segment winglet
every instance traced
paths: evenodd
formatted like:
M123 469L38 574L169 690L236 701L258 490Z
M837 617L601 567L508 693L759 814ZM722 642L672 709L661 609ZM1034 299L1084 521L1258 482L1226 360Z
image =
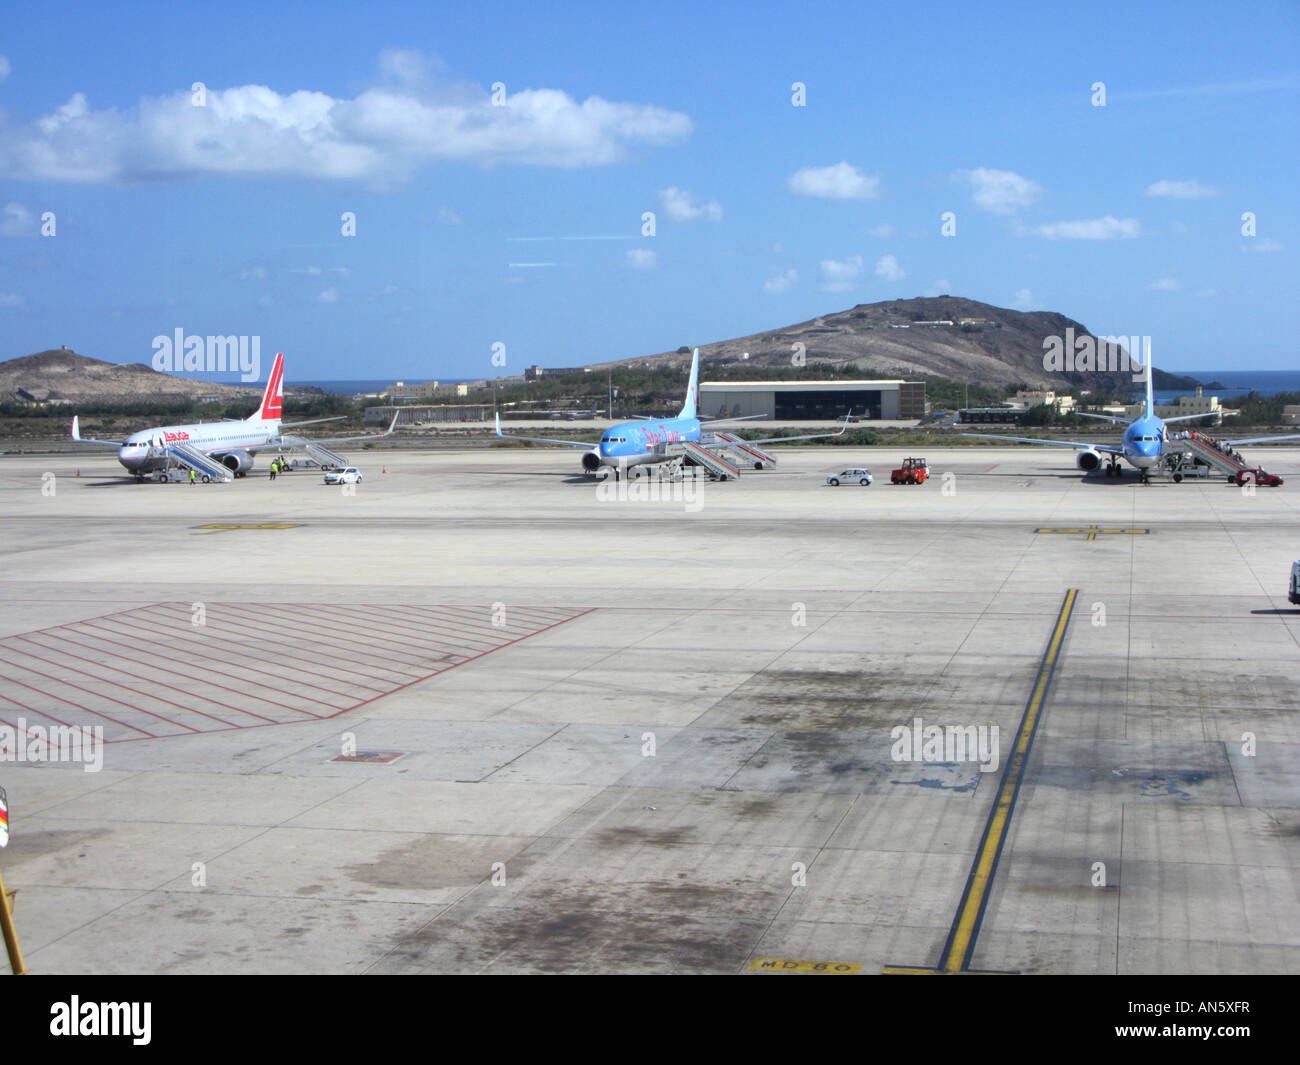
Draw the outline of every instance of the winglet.
M844 423L839 432L835 436L837 437L842 435L847 429L849 424L849 420L851 416L851 407L846 413Z
M499 412L495 412L495 434L499 437L503 436L500 424Z
M71 437L74 441L78 441L81 439L79 429L79 416L74 416L71 427Z

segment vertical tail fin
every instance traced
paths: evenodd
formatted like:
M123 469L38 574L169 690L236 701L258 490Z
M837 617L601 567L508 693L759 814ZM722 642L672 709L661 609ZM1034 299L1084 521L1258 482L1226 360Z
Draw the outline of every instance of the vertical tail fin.
M1146 377L1146 409L1145 413L1147 417L1154 417L1154 411L1153 372L1152 368L1151 349L1149 343L1147 344Z
M687 392L684 404L678 416L680 418L692 418L697 417L699 351L697 347L694 352Z
M248 421L280 421L282 416L283 378L283 367L284 357L283 353L277 353L265 388L259 410L249 417Z

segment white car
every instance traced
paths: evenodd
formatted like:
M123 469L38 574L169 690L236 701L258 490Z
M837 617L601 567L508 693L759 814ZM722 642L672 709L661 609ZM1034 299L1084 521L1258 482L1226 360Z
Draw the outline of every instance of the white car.
M331 470L324 474L324 484L341 484L358 483L362 481L362 475L357 467L346 467L341 469Z
M873 479L870 470L862 468L850 468L842 471L838 474L830 475L826 478L826 483L831 486L837 486L843 483L858 483L863 486L871 485Z

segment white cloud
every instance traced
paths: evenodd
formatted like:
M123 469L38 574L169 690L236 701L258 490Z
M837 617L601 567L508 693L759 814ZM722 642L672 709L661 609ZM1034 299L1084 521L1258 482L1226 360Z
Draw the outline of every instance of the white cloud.
M834 165L820 168L806 168L798 170L788 179L787 189L797 195L834 200L871 200L879 197L881 179L878 174L867 174L844 161Z
M332 304L338 302L340 295L338 290L332 286L318 293L317 302L324 304Z
M1132 218L1117 219L1111 215L1096 219L1054 222L1031 227L1018 227L1017 234L1051 239L1080 239L1099 240L1136 238L1141 233L1138 221Z
M1194 199L1214 197L1219 194L1218 190L1212 187L1202 185L1195 181L1160 180L1147 187L1144 194L1150 197L1182 199Z
M900 281L906 277L906 273L901 269L895 256L891 254L885 254L875 264L875 276L891 282Z
M1043 189L1033 181L1009 171L986 168L956 171L953 178L968 183L972 190L972 199L977 207L990 212L1000 214L1010 214L1037 201L1043 193Z
M1012 302L1012 308L1024 311L1030 310L1033 305L1034 298L1031 290L1027 288L1022 288L1015 293Z
M951 293L952 287L952 283L946 279L935 280L932 286L924 291L923 295L931 298Z
M763 290L771 295L778 295L783 293L798 281L798 274L795 269L790 268L763 283Z
M4 81L11 72L11 65L8 57L0 54L0 81Z
M33 231L34 218L29 210L16 202L9 202L0 211L0 237L19 237L24 236Z
M824 290L830 292L840 292L852 289L861 275L863 268L863 258L858 255L842 260L823 260L820 264Z
M1280 251L1284 247L1281 243L1269 238L1251 238L1247 243L1242 246L1243 250L1258 253L1268 253Z
M1158 291L1167 292L1176 291L1181 288L1181 283L1175 279L1169 278L1162 278L1153 282L1146 287L1150 291Z
M254 265L240 270L240 280L266 280L269 275L267 269L261 265Z
M14 307L19 306L25 303L25 297L17 293L8 292L4 293L0 293L0 307Z
M654 269L657 265L657 253L653 250L641 248L627 249L626 258L628 266L637 269Z
M658 195L661 210L672 222L684 222L704 219L719 222L723 219L723 209L717 201L701 203L688 191L674 187L661 189Z
M403 53L385 53L381 83L348 100L305 89L283 95L259 84L207 90L205 106L194 106L188 88L164 97L144 98L136 108L92 110L82 92L49 114L25 124L0 115L0 142L7 146L0 163L0 176L25 180L88 182L176 180L204 175L290 175L326 179L402 180L422 165L442 160L479 165L600 166L626 159L633 148L681 143L692 133L692 122L686 114L647 104L611 102L595 96L579 101L556 89L523 89L507 97L505 106L493 106L490 93L481 87L422 81Z
M869 232L872 237L879 239L891 239L895 231L893 226L889 224L881 224L870 229Z
M439 208L437 215L438 222L447 225L459 225L464 223L464 218L456 211L444 205Z

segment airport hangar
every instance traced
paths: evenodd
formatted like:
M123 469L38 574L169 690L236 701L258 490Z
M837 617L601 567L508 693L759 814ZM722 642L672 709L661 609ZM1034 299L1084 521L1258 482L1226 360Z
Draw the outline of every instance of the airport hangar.
M779 421L822 421L842 418L850 410L860 418L879 420L906 420L923 418L926 413L925 383L899 380L818 380L814 381L738 381L704 382L700 384L699 410L703 415L737 417L760 415Z

